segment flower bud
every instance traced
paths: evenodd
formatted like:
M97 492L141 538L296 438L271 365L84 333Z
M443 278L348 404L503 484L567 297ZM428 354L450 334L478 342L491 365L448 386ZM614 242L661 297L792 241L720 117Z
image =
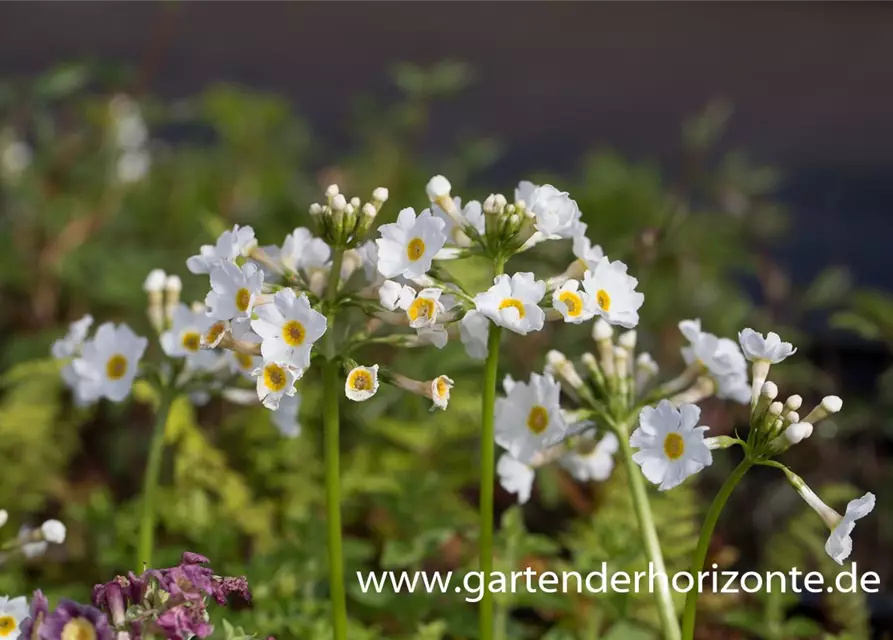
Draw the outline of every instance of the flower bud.
M57 544L61 544L65 541L66 535L66 526L58 520L52 519L44 522L41 526L41 534L46 541Z
M785 411L798 411L802 405L802 397L796 394L790 396L785 402L784 407Z
M637 339L637 332L634 330L628 330L619 335L618 344L626 350L631 352L635 350Z
M309 214L312 216L317 216L323 213L323 207L318 203L312 203L309 208Z
M784 419L786 423L791 424L795 424L801 421L799 415L796 411L790 411L784 415Z
M786 441L792 445L797 444L809 437L812 433L813 428L811 424L806 422L797 422L799 423L794 423L787 427L783 434Z
M594 324L592 332L592 336L595 341L598 342L611 339L613 335L613 329L610 324L600 317Z
M182 290L182 281L179 276L175 275L171 275L167 277L165 284L165 290L169 296L173 295L179 298L179 295Z
M821 403L810 412L803 421L815 424L831 415L840 411L842 407L842 399L837 396L827 396L822 399Z
M630 368L629 364L630 360L628 351L619 345L614 348L614 358L616 375L621 378L626 378L630 372Z
M382 187L378 187L373 190L372 197L373 201L380 205L386 202L389 196L389 192L387 188Z
M0 509L0 527L4 526L8 520L8 512L4 509Z
M165 272L161 269L153 269L145 279L143 287L144 291L150 294L157 293L161 293L165 287L167 279Z
M356 197L352 197L349 202L350 205L355 209L359 209L361 206L361 202L360 198Z
M334 198L335 196L339 194L339 188L337 184L333 184L328 186L325 192L326 197L330 199Z
M496 209L501 212L504 211L507 204L507 200L503 194L496 194L494 198L494 204Z
M435 202L442 198L447 198L450 196L451 188L451 184L444 176L436 175L430 179L426 186L426 192L430 201Z
M556 350L550 350L546 355L547 366L556 376L564 380L570 386L574 389L580 389L584 384L582 378L580 377L573 364L564 354Z
M332 197L331 206L334 211L342 211L346 208L347 204L346 198L341 194L337 194Z

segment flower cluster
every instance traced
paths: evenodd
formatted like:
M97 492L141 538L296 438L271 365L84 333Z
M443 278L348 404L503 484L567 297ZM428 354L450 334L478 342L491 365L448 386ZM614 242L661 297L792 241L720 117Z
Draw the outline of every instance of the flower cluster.
M170 640L185 640L210 637L215 629L209 621L208 607L211 601L225 606L230 596L235 595L250 603L251 595L245 577L221 577L205 566L209 559L186 551L177 567L146 571L141 575L119 576L107 583L93 587L92 606L62 599L53 611L40 589L34 593L29 608L25 598L0 598L0 636L27 640L67 640L75 638L92 638L96 640L128 640L159 635Z

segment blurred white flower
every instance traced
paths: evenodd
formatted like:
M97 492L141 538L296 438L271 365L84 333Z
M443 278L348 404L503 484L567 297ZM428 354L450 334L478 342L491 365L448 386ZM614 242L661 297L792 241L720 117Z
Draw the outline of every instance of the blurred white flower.
M576 258L584 262L590 270L595 268L595 265L604 257L604 253L600 245L593 245L586 235L587 225L581 222L578 226L576 235L573 236L573 252Z
M65 540L67 531L65 525L58 520L51 519L44 522L41 526L41 531L44 539L48 542L56 544L62 544Z
M209 274L212 268L222 262L233 262L240 256L246 256L257 244L253 227L234 225L233 229L224 231L218 238L215 245L201 245L200 253L189 258L186 263L188 270L194 274Z
M477 310L473 309L468 311L462 319L459 326L460 338L465 348L466 354L471 358L477 360L483 360L487 358L488 352L487 344L490 323L486 316Z
M565 434L567 427L559 405L560 386L551 376L532 373L529 382L515 382L507 396L496 399L495 416L495 438L497 443L508 451L513 457L522 462L528 463L538 451L560 440Z
M524 504L530 499L535 473L534 469L528 465L521 462L507 453L503 453L498 460L496 470L500 484L508 493L517 494L518 504Z
M696 405L686 404L677 409L667 400L663 400L655 407L644 407L640 413L639 426L630 437L630 446L639 449L632 458L642 469L643 475L663 491L676 487L689 477L712 463L712 455L705 441L705 432L710 428L703 426L696 426L700 416L700 410Z
M308 228L299 227L286 237L279 254L281 263L288 269L295 272L301 271L306 273L315 269L327 268L330 264L331 254L331 249L325 241L314 236Z
M79 352L84 342L93 323L93 317L88 314L78 320L70 324L68 332L64 338L57 339L53 344L51 349L51 353L54 358L59 360L72 357Z
M589 452L582 452L575 450L567 454L560 459L560 464L576 479L581 482L592 481L605 481L610 475L614 466L614 460L613 456L619 448L619 443L616 436L608 431ZM594 437L594 433L590 431L581 437Z
M91 402L103 397L115 402L120 402L129 394L140 361L148 343L147 339L136 335L125 323L117 326L112 323L104 323L98 329L93 339L85 342L80 356L73 361L73 371L76 376L77 393L83 401Z
M283 436L291 438L299 436L301 432L301 426L299 420L299 414L301 403L301 396L298 392L294 394L285 396L280 399L278 410L271 412L271 421Z
M139 182L147 175L151 165L151 156L146 150L136 150L134 151L126 151L119 156L116 165L116 174L117 178L121 183L128 184Z

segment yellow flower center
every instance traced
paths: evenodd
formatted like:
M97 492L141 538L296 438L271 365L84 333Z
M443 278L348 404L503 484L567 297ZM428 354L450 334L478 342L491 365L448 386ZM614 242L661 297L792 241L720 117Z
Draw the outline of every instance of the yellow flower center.
M250 291L246 288L242 288L237 291L235 298L235 303L238 310L242 312L246 312L251 302L251 295Z
M527 423L528 428L535 434L539 435L548 427L549 421L548 411L544 406L536 405L531 408L528 416Z
M182 335L181 341L183 346L187 351L197 352L200 348L200 343L201 341L199 333L195 332L187 332Z
M435 303L433 300L426 298L417 298L412 302L407 310L407 313L411 321L415 321L419 318L428 319L435 315Z
M499 306L499 310L503 310L509 308L513 308L517 310L519 314L519 318L522 319L525 317L525 312L523 304L520 300L513 298L506 298L501 302Z
M272 363L265 366L264 371L264 376L265 384L271 391L278 392L283 390L286 384L287 376L285 370L277 364Z
M214 345L220 338L226 328L225 323L221 321L214 324L210 327L205 335L205 342L209 345Z
M603 289L599 289L596 295L596 301L600 308L607 312L610 310L611 302L611 296Z
M684 454L685 444L683 437L675 432L671 432L666 437L664 443L664 451L668 458L675 460L679 458Z
M417 261L423 256L426 247L424 241L420 238L414 238L407 244L407 257L412 261Z
M564 303L567 309L567 315L573 317L579 316L582 312L583 308L582 299L580 295L571 291L564 291L559 296L559 300Z
M435 383L436 391L438 397L445 397L449 394L450 390L450 385L445 376L440 376L442 377L438 377Z
M111 380L115 381L121 379L126 374L128 362L126 357L119 353L111 356L107 362L106 369L107 377Z
M353 390L360 391L371 390L374 386L374 381L370 372L364 369L356 369L350 373L349 380L349 385Z
M60 635L61 640L96 640L97 636L93 625L87 620L83 618L75 618L65 624Z
M17 628L16 619L12 616L7 615L0 617L0 637L7 637L13 633Z
M283 339L288 345L293 347L300 346L304 342L306 334L305 326L296 320L291 320L286 322L282 330Z
M250 355L243 353L239 352L235 352L235 356L238 363L241 368L246 370L252 368L253 364L253 359Z

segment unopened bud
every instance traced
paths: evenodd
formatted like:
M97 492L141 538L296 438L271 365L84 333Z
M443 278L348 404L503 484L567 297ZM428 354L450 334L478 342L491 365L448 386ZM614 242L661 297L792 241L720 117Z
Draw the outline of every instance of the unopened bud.
M770 400L774 400L778 394L778 388L776 384L770 381L763 383L760 393L761 396ZM778 413L781 413L781 409L779 409Z
M550 350L547 354L547 365L556 375L564 380L574 389L580 389L583 385L583 381L577 372L572 362L562 353L556 350Z
M603 319L599 318L594 324L592 332L592 337L597 343L605 340L610 340L613 335L613 329L609 323Z
M341 194L337 194L332 197L331 206L334 211L342 211L346 208L347 204L346 198Z
M387 201L389 196L389 192L387 188L382 187L374 188L372 195L372 199L376 202L382 204Z
M622 333L618 338L618 344L628 351L634 351L637 343L637 332L634 330L629 330Z
M803 421L815 424L831 415L840 411L842 407L842 399L837 396L826 396L817 407L814 408L806 417Z
M361 202L360 198L356 197L352 197L349 202L351 206L355 209L359 209L361 206Z
M145 279L143 287L144 291L151 294L154 293L161 293L165 288L167 277L165 273L162 269L153 269Z
M328 186L325 192L326 197L330 199L334 197L339 194L339 189L338 185L334 184Z
M785 400L784 409L787 411L798 411L802 405L802 397L798 395L792 395Z
M789 425L783 434L786 441L792 445L797 444L811 436L813 429L812 423L804 422L799 422Z
M324 208L318 203L312 203L309 208L309 214L312 216L316 216L322 214Z
M494 198L494 204L496 209L501 212L504 210L507 204L507 200L503 194L496 194Z
M169 294L175 294L179 297L179 294L182 290L182 281L179 276L175 275L171 275L166 278L165 284L165 291Z
M451 190L451 184L444 176L438 175L430 179L426 186L426 192L429 199L433 202L445 197L449 197Z
M784 420L789 424L794 424L800 422L799 414L795 411L790 411L784 415Z

